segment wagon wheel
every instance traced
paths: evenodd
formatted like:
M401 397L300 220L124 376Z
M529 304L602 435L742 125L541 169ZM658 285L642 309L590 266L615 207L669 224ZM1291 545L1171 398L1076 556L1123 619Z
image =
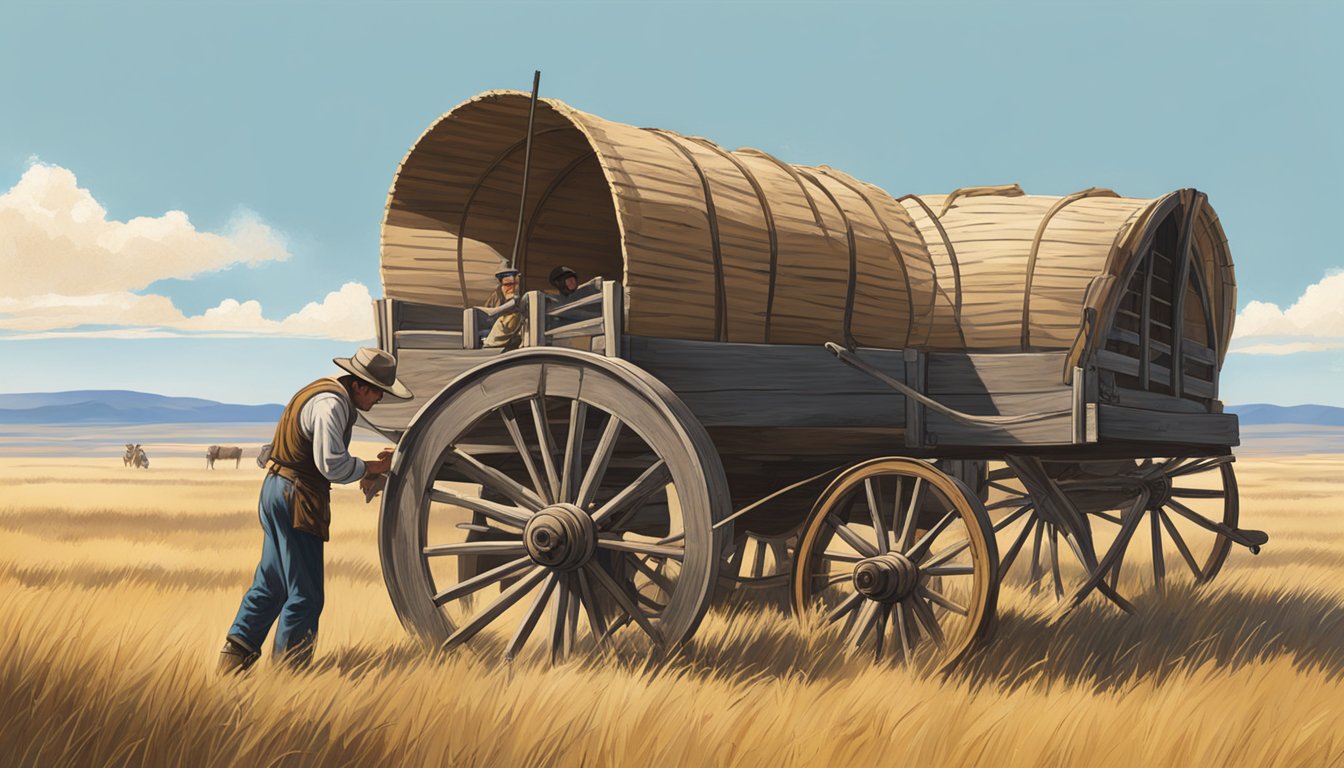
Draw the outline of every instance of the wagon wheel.
M1238 531L1239 501L1232 455L1215 457L1146 460L1135 468L1134 473L1145 485L1147 499L1122 526L1102 563L1111 586L1119 585L1125 573L1131 573L1160 591L1172 579L1189 579L1196 584L1206 584L1219 574L1233 543L1230 535L1254 533ZM1148 553L1147 563L1130 553ZM1258 551L1258 544L1251 544L1252 551Z
M772 536L749 531L738 532L720 570L719 581L721 587L732 591L749 590L767 590L782 587L789 583L795 553L799 537L799 528L782 534Z
M692 634L708 606L722 544L732 527L712 528L728 507L727 485L719 459L702 427L672 392L634 365L581 352L551 349L517 351L462 375L421 410L398 447L382 506L380 545L384 576L402 624L427 642L451 648L475 639L484 647L501 646L506 659L519 655L550 606L547 638L552 660L565 656L585 634L599 642L621 627L634 626L656 646L680 643ZM653 592L652 608L641 596Z
M792 580L792 600L795 611L820 610L827 625L842 627L847 645L858 650L868 646L879 659L889 646L907 661L926 658L945 669L956 663L991 630L997 596L997 553L990 525L980 501L961 483L916 458L879 458L857 465L839 476L821 495L804 525Z
M1048 515L1041 514L1037 500L1011 466L998 465L990 469L987 475L985 501L1000 552L1000 580L1009 585L1025 584L1032 595L1047 594L1058 600L1074 594L1088 583L1099 560L1094 550L1084 553L1085 542L1081 542ZM1109 493L1089 486L1091 482L1115 484L1127 469L1135 466L1132 461L1114 462L1042 462L1043 470L1083 515L1091 539L1111 540L1119 528L1121 510L1130 508L1135 488L1123 486Z
M1130 571L1151 570L1151 584L1160 588L1171 575L1165 564L1182 560L1195 584L1205 583L1218 574L1233 542L1219 530L1236 531L1238 506L1232 456L1191 458L1045 463L1048 472L1078 510L1085 514L1096 550L1105 553L1097 559L1095 570L1104 573L1107 588L1118 589L1127 551L1140 546L1150 557L1141 565L1129 557ZM1056 599L1076 594L1101 580L1083 564L1083 557L1072 545L1065 547L1057 525L1037 514L1036 503L1010 468L998 468L990 471L988 507L1002 552L1001 575L1012 584L1014 576L1023 575L1032 592L1052 586Z

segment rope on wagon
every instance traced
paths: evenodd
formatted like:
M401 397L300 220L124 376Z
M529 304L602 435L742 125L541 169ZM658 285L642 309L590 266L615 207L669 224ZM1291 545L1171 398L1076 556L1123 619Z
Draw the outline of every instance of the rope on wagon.
M975 415L956 410L933 399L904 383L889 376L865 361L852 351L832 342L827 342L824 347L843 362L895 389L907 397L911 398L931 409L961 423L973 426L998 426L1022 424L1056 417L1068 411L1051 411L1005 416Z

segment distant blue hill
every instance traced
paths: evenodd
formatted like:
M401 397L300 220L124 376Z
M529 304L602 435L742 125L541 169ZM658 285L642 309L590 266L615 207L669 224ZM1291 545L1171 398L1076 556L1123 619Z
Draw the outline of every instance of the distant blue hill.
M1344 408L1321 405L1310 405L1282 406L1270 404L1246 404L1225 407L1225 411L1237 414L1241 425L1292 424L1320 426L1344 426Z
M277 421L284 409L279 404L249 405L227 404L199 398L171 397L125 390L83 390L51 393L0 394L0 424L59 424L82 423L125 424L266 422Z

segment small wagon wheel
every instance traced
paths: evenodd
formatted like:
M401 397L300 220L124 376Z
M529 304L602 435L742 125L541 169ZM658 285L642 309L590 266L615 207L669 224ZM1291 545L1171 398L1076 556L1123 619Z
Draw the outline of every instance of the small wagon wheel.
M767 535L749 531L738 531L720 569L719 583L722 588L733 591L777 589L789 583L799 536L799 528L779 535Z
M521 652L550 606L548 639L552 660L569 653L587 625L587 635L600 642L618 628L633 625L657 646L680 643L693 633L709 603L728 526L715 530L713 524L726 515L729 495L721 464L704 430L675 395L643 371L627 363L576 351L554 349L516 351L461 375L421 410L399 445L383 502L379 537L384 576L402 624L428 642L449 648L474 640L490 648L492 634L508 659Z
M870 646L878 659L888 647L908 661L927 658L945 669L954 664L991 631L998 590L996 545L983 506L965 485L921 460L895 457L870 460L845 471L823 492L803 526L792 582L792 601L795 612L818 610L828 625L843 627L847 645L859 649Z

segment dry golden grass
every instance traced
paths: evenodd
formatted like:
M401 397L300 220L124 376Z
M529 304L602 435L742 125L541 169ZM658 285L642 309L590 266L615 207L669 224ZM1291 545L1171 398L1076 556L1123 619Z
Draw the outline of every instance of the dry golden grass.
M947 678L893 664L845 658L830 635L801 625L769 603L716 609L681 653L654 663L628 640L604 656L586 655L554 668L529 655L510 667L465 651L431 658L407 640L392 611L377 564L375 506L362 504L350 488L337 489L318 664L294 674L265 662L241 680L211 675L216 655L260 551L254 503L261 475L254 465L205 471L198 460L161 460L147 473L123 468L118 460L0 459L0 763L21 765L444 764L485 765L833 765L1280 766L1344 764L1344 539L1339 499L1344 496L1344 456L1247 458L1239 463L1245 526L1268 529L1273 538L1260 558L1236 549L1214 585L1137 595L1138 614L1126 617L1095 598L1065 620L1049 624L1050 604L1010 587L1002 596L996 641Z

